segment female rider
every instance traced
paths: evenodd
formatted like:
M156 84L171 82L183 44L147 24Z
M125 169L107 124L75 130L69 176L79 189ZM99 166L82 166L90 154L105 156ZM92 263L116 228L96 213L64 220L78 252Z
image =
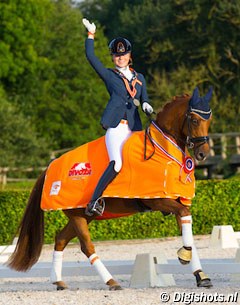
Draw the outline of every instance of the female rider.
M88 32L88 37L85 43L86 56L88 60L97 73L104 82L109 93L110 97L101 119L101 124L106 131L105 141L110 162L100 179L96 187L90 203L87 205L85 213L90 216L95 215L102 215L104 209L104 205L99 199L107 186L116 176L119 172L122 166L122 148L124 143L133 131L137 131L142 130L142 126L137 106L141 105L144 112L150 114L153 112L153 108L148 102L148 98L144 76L129 67L132 62L131 55L132 48L130 43L127 39L120 37L114 39L110 42L109 47L113 62L115 66L115 69L106 68L94 54L94 35L96 31L96 27L94 23L90 23L85 17L82 21Z

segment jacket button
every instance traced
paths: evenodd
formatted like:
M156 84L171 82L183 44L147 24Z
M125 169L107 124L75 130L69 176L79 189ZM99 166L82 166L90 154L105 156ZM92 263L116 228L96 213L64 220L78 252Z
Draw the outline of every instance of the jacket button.
M131 109L132 108L132 104L129 102L124 103L126 104L127 109Z

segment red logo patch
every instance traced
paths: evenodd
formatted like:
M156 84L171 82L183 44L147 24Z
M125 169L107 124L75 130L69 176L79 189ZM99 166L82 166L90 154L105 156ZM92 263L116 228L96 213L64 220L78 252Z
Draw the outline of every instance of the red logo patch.
M73 177L80 176L87 176L91 175L92 170L91 168L91 164L88 162L82 162L78 163L75 163L71 168L68 175Z

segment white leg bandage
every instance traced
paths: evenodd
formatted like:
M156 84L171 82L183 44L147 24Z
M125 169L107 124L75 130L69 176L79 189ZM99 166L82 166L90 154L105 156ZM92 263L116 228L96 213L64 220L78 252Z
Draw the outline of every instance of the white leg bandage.
M115 161L114 171L118 172L121 170L122 164L122 148L124 143L132 133L128 125L128 124L119 123L118 127L112 128L108 128L105 136L105 140L108 153L110 161Z
M192 215L188 216L181 217L182 233L183 246L190 247L192 247L193 243L192 225Z
M89 258L89 262L90 260L91 265L93 265L103 281L106 283L111 279L113 278L112 276L101 261L98 256L94 253Z
M198 270L202 270L202 268L199 257L197 251L197 250L194 244L192 246L192 252L191 267L193 273Z
M53 254L52 266L51 271L50 279L52 283L57 282L62 280L62 267L63 255L63 251L54 251Z

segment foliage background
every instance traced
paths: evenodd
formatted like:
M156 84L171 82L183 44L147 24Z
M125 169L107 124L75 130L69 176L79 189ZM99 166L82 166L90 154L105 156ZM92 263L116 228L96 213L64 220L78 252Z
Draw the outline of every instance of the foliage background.
M85 59L84 43L87 33L81 22L83 15L96 23L97 31L95 42L97 55L106 66L113 67L108 49L108 41L117 36L125 36L133 43L133 52L134 68L144 74L147 81L150 100L156 110L168 101L172 96L186 92L191 94L196 85L200 88L201 93L205 93L210 85L214 85L214 95L212 102L214 120L210 132L240 131L240 82L239 73L240 51L240 2L236 0L131 0L86 0L79 2L64 0L5 0L0 2L0 166L44 166L48 164L50 151L58 149L77 146L102 135L103 131L99 124L101 114L108 100L108 96L104 85Z
M196 197L193 199L191 210L193 218L193 234L210 234L214 225L232 225L235 231L240 231L240 225L239 221L240 207L239 178L234 180L219 180L197 181ZM95 221L90 224L90 229L92 240L106 240L156 238L180 235L174 215L164 217L160 212L149 212L142 214L137 214L124 218L99 221ZM10 244L15 236L19 222L23 215L29 195L29 191L2 191L0 194L0 233L0 244ZM45 243L53 243L56 232L60 231L67 222L67 219L61 211L55 211L53 212L45 212Z

